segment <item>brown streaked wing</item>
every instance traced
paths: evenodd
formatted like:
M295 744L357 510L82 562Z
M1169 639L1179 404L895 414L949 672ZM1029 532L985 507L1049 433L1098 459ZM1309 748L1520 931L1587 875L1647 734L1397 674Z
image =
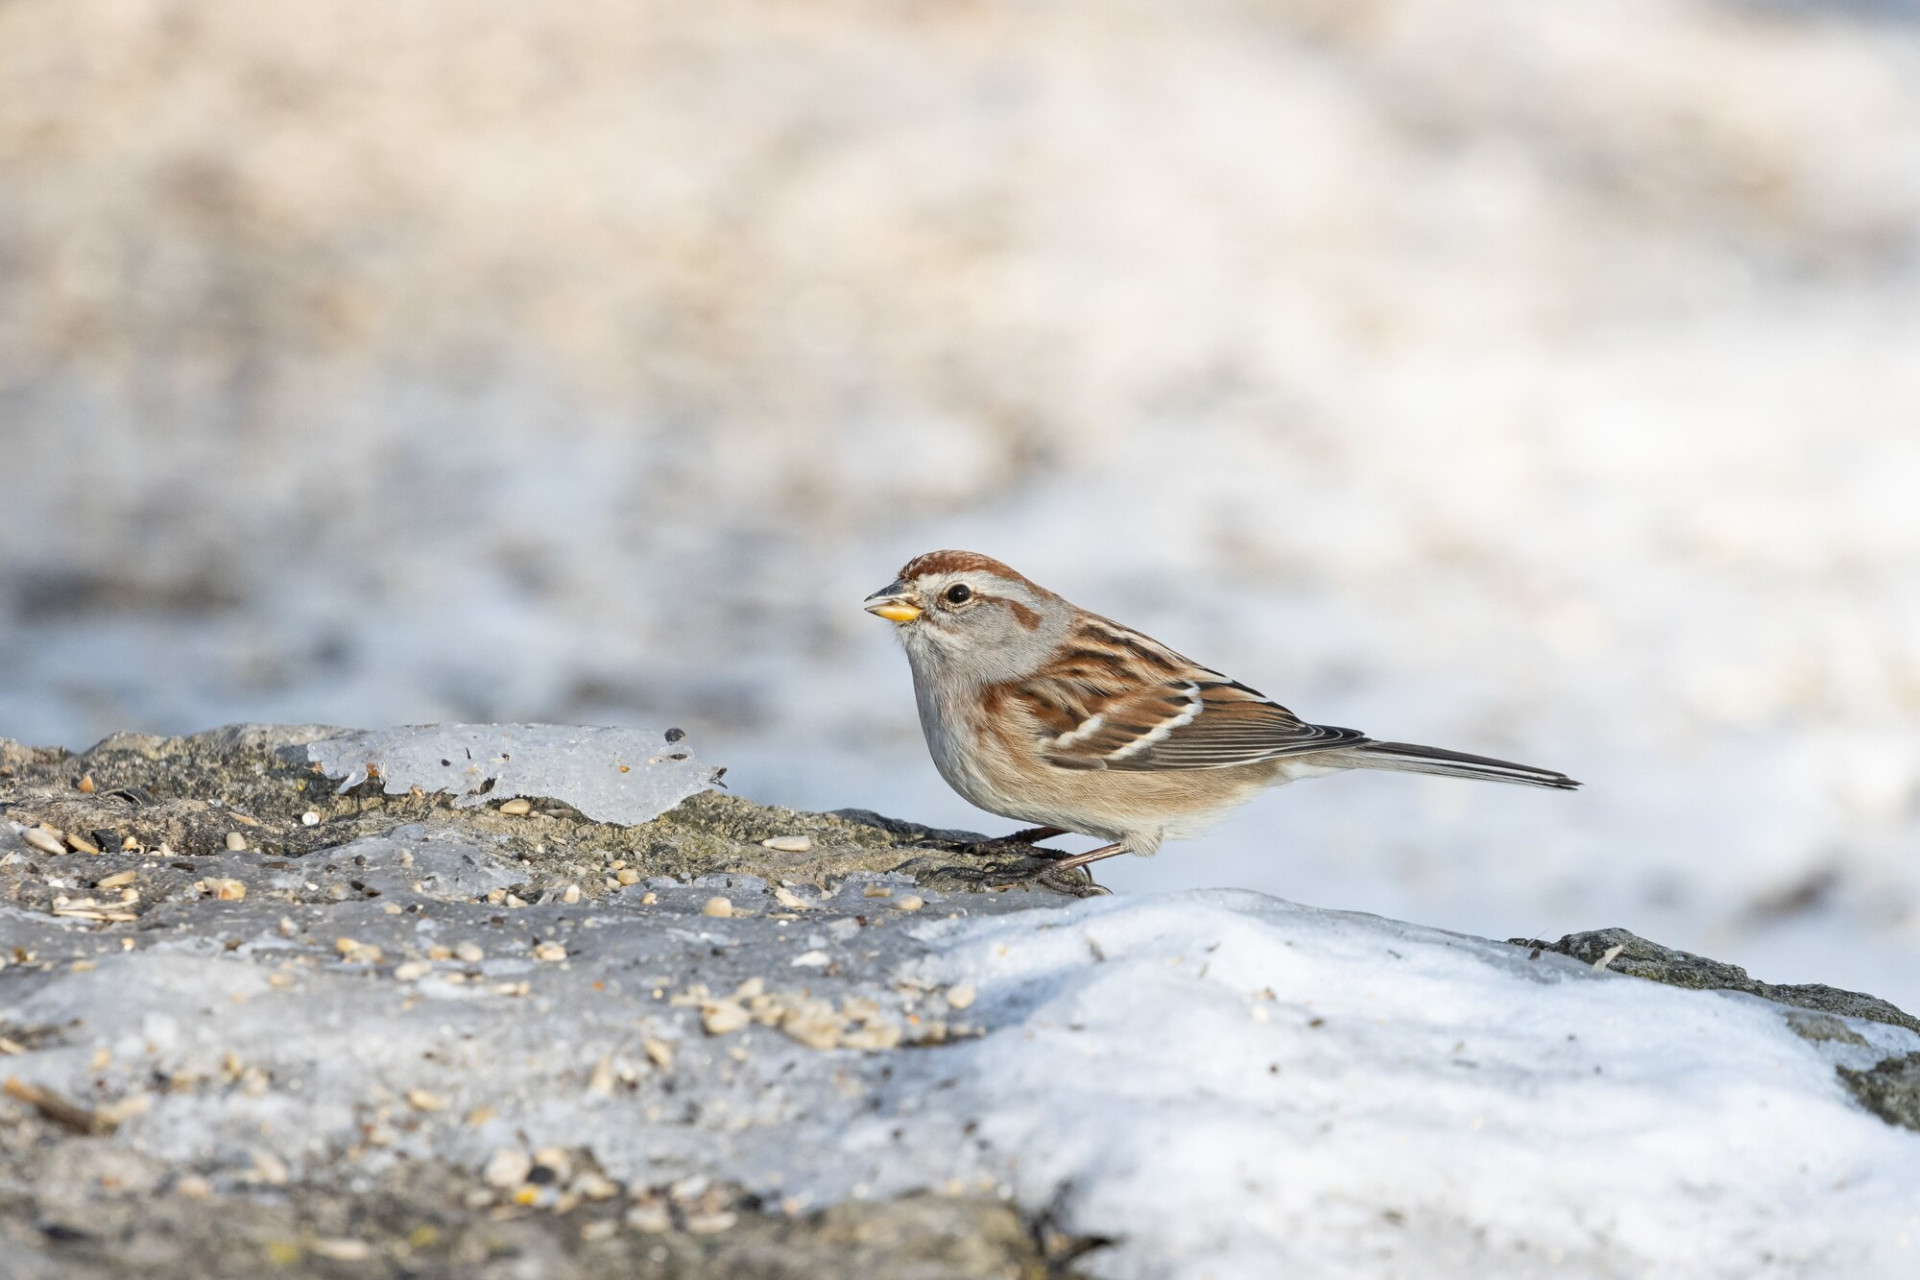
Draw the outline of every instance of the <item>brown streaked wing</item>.
M1061 768L1140 771L1226 768L1365 742L1368 738L1353 729L1311 725L1252 690L1201 668L1130 691L1078 675L1037 678L1022 683L1011 692L1032 712L1042 758Z

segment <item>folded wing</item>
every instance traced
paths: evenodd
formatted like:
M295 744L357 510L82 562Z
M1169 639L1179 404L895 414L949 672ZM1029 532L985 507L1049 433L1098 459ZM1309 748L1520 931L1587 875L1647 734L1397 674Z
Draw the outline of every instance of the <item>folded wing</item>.
M1016 683L1007 692L1031 714L1041 756L1060 768L1147 771L1227 768L1364 743L1369 739L1355 730L1310 724L1245 685L1196 664L1140 635L1098 619L1089 643L1068 653L1045 674Z

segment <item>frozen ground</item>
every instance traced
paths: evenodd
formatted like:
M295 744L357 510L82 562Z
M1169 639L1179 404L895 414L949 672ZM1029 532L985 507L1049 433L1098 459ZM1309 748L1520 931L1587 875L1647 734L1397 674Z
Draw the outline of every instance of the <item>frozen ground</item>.
M1115 1280L1263 1280L1281 1269L1328 1277L1706 1277L1868 1280L1913 1270L1920 1231L1920 1023L1887 1004L1827 988L1720 990L1742 976L1623 936L1564 940L1566 954L1229 890L1069 901L1043 892L942 892L941 867L977 854L854 820L712 801L626 832L558 810L465 809L364 784L345 797L301 789L327 744L308 729L251 729L174 743L130 739L79 760L1 749L0 900L0 1227L0 1277L164 1268L168 1248L247 1267L365 1263L363 1274L501 1274L845 1274L788 1249L759 1271L714 1250L783 1221L820 1248L837 1206L936 1203L976 1215L948 1233L986 1249L978 1206L1006 1202L1034 1230L1035 1265ZM360 1205L324 1233L297 1218L266 1238L242 1238L247 1213L330 1191ZM147 826L214 802L247 849L188 824L168 847L145 851ZM528 728L497 727L533 776L571 783ZM105 851L49 853L33 821L59 815ZM996 1275L1009 1256L916 1271L883 1253L871 1274ZM555 1224L551 1259L488 1235L536 1220ZM692 857L785 873L644 874ZM483 726L419 729L396 752Z
M676 723L700 734L742 795L822 809L853 805L998 831L941 786L920 749L903 662L857 603L912 553L947 544L983 549L1328 723L1561 767L1589 785L1576 797L1395 778L1327 779L1264 799L1211 837L1102 874L1126 892L1233 886L1487 935L1620 925L1787 980L1831 980L1920 1004L1920 360L1920 47L1910 5L1627 0L1578 14L1526 0L797 7L595 1L548 9L430 0L374 16L233 0L13 0L0 27L0 735L79 746L117 728L183 732L226 721Z

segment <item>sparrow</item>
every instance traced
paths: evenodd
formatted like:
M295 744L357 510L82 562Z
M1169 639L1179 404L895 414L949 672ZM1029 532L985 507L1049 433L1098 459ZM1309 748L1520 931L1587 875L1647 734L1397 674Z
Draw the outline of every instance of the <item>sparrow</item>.
M1053 862L1050 875L1123 853L1152 855L1165 840L1191 837L1261 791L1296 779L1358 769L1410 772L1571 790L1581 785L1560 772L1433 747L1375 740L1353 729L1311 724L1244 683L1207 668L1142 633L1074 605L993 558L967 551L941 550L911 559L890 584L865 599L866 610L893 623L910 663L922 730L938 773L966 800L987 811L1036 826L1011 838L1030 842L1074 832L1108 841L1102 847Z

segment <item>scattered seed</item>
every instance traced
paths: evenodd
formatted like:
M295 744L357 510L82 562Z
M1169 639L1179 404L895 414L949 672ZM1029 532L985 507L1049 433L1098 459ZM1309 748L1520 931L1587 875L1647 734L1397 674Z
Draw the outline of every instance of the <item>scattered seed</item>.
M669 1070L673 1067L674 1051L673 1046L668 1042L652 1038L643 1040L643 1048L649 1060L662 1070Z
M657 903L658 899L656 893L649 891L643 895L640 901L642 905L653 905Z
M669 1231L673 1225L668 1205L662 1202L655 1201L636 1204L628 1209L623 1220L629 1228L643 1233L656 1234Z
M270 1186L286 1186L291 1178L291 1172L284 1161L269 1151L258 1151L254 1153L250 1173L253 1180Z
M378 964L382 956L381 948L347 937L336 938L335 949L346 964Z
M792 958L789 963L792 967L826 967L831 961L831 957L824 951L815 949L807 951Z
M925 905L924 899L918 895L908 894L901 897L895 901L894 906L899 910L905 912L916 912L922 909Z
M309 1245L311 1253L329 1260L349 1262L364 1261L373 1255L373 1247L366 1241L348 1238L315 1238Z
M247 851L248 846L245 836L237 831L228 831L224 839L226 849L235 852Z
M565 960L568 955L565 946L557 942L548 941L540 943L533 948L533 954L536 959L547 962L555 962Z
M710 1213L688 1214L685 1221L687 1231L694 1234L711 1234L727 1230L737 1223L737 1215L729 1210Z
M105 877L96 882L95 887L99 889L115 889L124 887L134 882L139 874L136 870L129 869Z
M447 1110L448 1102L440 1096L422 1089L412 1089L407 1092L406 1097L409 1104L415 1109L422 1112L438 1112Z
M470 964L478 964L484 959L484 951L479 945L471 941L462 941L453 948L453 956L463 963Z
M561 901L566 904L574 904L579 902L581 897L581 891L577 884L567 884L561 894Z
M733 917L734 911L733 905L728 898L721 896L710 897L703 905L702 914L710 917L723 918Z
M870 884L863 891L863 897L871 899L883 899L892 897L892 890L887 886Z
M62 855L67 851L62 842L62 833L52 828L43 826L28 829L22 837L34 848L51 855Z
M972 983L962 982L953 985L946 990L946 1001L950 1008L961 1010L970 1007L975 1001L977 994Z
M68 832L65 837L68 846L75 851L91 854L97 854L101 852L100 847L87 837L77 832Z
M638 883L641 877L638 871L630 868L621 868L614 873L614 879L620 886L628 886Z
M525 798L516 798L507 801L500 805L499 812L504 815L513 816L522 816L531 812L531 802Z
M195 882L194 888L199 892L219 900L230 901L244 900L247 893L247 886L237 879L227 878L208 878Z
M399 964L393 971L394 980L404 983L417 981L431 973L433 967L427 960L411 960Z
M751 1017L746 1008L732 1000L709 1002L702 1010L702 1025L707 1034L717 1036L728 1034L741 1029L749 1024Z
M784 886L776 885L773 890L773 895L779 904L791 910L802 910L809 909L816 904L790 891Z
M778 852L804 853L813 850L813 841L809 835L787 835L765 839L760 842L763 847Z
M502 1189L516 1187L524 1183L532 1170L533 1162L525 1152L512 1148L500 1148L493 1153L483 1169L482 1178L488 1185Z
M1611 963L1623 952L1624 948L1623 944L1616 944L1606 949L1598 959L1591 966L1594 971L1606 971Z
M582 1224L580 1235L583 1242L594 1243L610 1239L618 1232L618 1223L612 1219L599 1219Z

